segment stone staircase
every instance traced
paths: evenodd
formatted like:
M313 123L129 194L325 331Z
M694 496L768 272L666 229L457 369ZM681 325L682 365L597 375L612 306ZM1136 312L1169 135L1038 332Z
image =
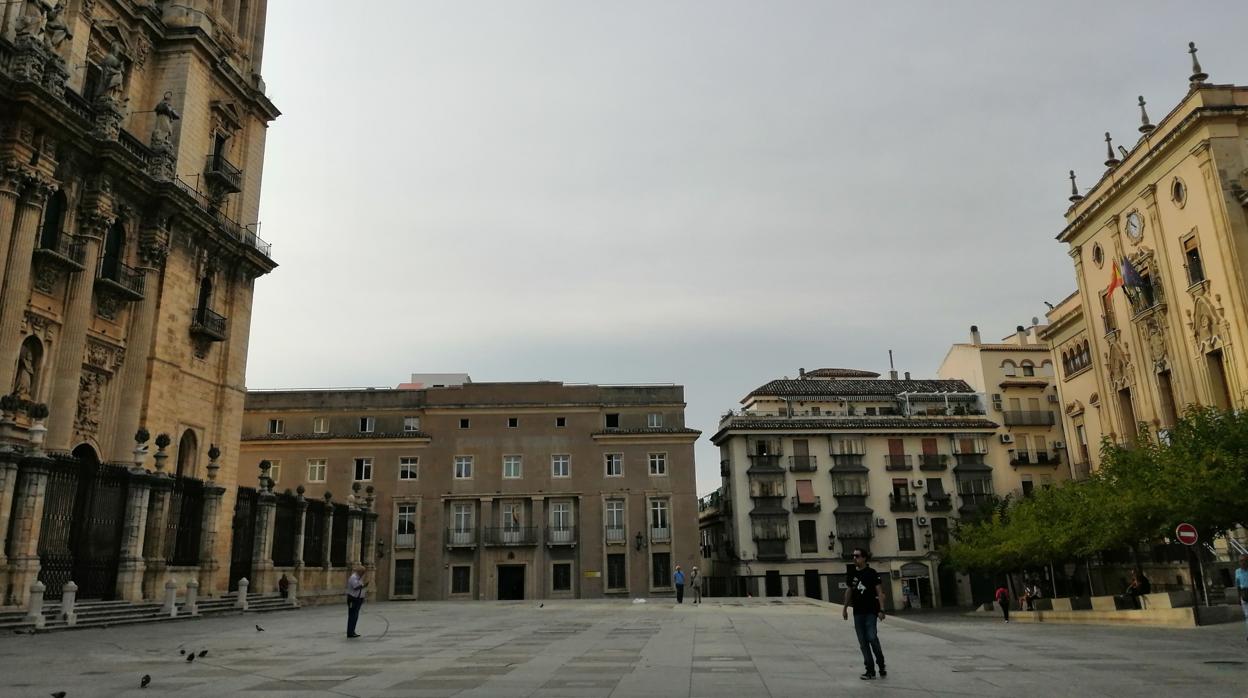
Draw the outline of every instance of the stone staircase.
M60 602L45 602L43 609L44 628L36 629L35 624L26 619L27 610L0 610L0 633L25 633L78 628L106 627L142 623L182 620L198 617L218 615L243 614L242 610L235 607L238 594L229 594L220 597L197 600L199 616L192 616L183 611L181 602L177 606L178 615L174 616L161 612L162 604L157 602L95 601L80 601L74 604L76 624L71 627L63 616ZM289 601L275 594L247 594L248 613L262 613L286 610L294 610Z

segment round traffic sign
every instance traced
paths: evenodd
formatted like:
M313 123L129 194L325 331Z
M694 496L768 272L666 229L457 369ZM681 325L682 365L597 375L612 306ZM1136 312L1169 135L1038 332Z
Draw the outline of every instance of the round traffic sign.
M1197 530L1191 523L1181 523L1176 528L1175 534L1178 541L1183 544L1190 546L1196 544L1198 540L1198 535Z

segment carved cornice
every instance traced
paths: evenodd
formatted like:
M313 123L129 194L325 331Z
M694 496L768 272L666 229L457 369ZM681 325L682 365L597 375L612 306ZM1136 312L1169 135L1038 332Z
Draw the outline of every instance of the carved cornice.
M101 371L111 374L115 373L123 362L125 350L121 347L102 342L94 338L88 338L85 350L85 364Z
M58 190L58 185L49 178L38 172L28 171L25 175L21 192L21 201L25 204L38 207L42 207L52 193Z
M102 240L106 235L108 230L114 225L116 218L110 211L94 208L92 209L81 209L78 216L79 232L80 236Z

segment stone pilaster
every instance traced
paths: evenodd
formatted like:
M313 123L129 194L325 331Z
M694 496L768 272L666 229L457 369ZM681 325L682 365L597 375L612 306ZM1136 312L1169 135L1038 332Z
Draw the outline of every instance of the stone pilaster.
M147 267L144 274L144 299L139 302L134 320L128 337L126 354L116 379L119 399L114 431L111 439L112 460L120 462L128 461L130 439L137 430L146 390L147 364L151 346L157 306L159 271Z
M215 553L219 521L225 488L218 485L216 480L220 467L218 460L221 451L212 443L208 451L209 462L206 468L208 480L205 482L199 551L199 587L207 595L211 596L216 594L217 575L222 565L216 558Z
M144 571L142 584L144 597L152 599L159 598L164 585L165 572L167 567L166 556L166 543L171 505L173 481L168 477L156 472L149 480L151 492L146 520L143 550Z
M547 572L549 568L550 549L546 544L549 537L550 522L546 510L546 502L544 496L536 496L531 498L531 516L530 525L535 527L537 537L536 540L537 546L535 550L533 576L534 593L535 598L547 598L549 585L547 581Z
M48 449L66 451L71 449L88 327L91 320L95 271L101 242L100 231L93 227L84 227L84 271L70 275L64 318L57 345L52 378L52 388L49 403L49 430L47 439Z
M257 499L255 533L253 552L251 585L258 594L275 588L276 583L272 558L272 551L276 504L276 497L272 490L273 482L268 476L270 465L268 461L261 461L260 485Z
M370 571L375 571L377 558L376 551L376 528L378 516L374 510L375 500L374 486L370 485L366 489L366 493L363 515L361 541L361 556L362 564Z
M23 167L14 160L10 160L0 164L0 273L6 268L12 233L14 228L16 209L20 194L25 171Z
M143 597L143 584L145 569L144 548L152 478L140 465L145 454L145 447L141 445L135 449L133 459L136 464L131 470L120 549L117 588L117 597L129 601L141 601Z
M347 551L347 566L353 566L362 564L361 553L362 534L364 513L362 509L353 507L348 510Z
M7 538L11 521L12 508L17 482L19 454L6 444L0 444L0 605L3 605L8 597L8 581L9 576L8 561L3 543Z
M32 585L37 581L40 568L38 545L47 488L50 459L40 456L27 456L20 461L11 522L10 572L9 585L12 596L11 601L18 605L26 605Z
M33 254L44 204L54 188L51 184L36 176L31 176L25 185L17 210L16 219L0 297L4 299L0 306L0 392L8 393L13 386L21 337L21 325L30 297L30 282Z

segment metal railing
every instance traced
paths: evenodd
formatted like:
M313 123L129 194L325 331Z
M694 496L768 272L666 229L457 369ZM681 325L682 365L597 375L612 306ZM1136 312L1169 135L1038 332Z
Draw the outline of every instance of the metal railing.
M890 511L897 512L912 512L917 511L917 503L915 494L903 494L893 493L889 495L890 507Z
M885 456L885 462L886 470L911 470L912 466L911 455L896 455L890 454Z
M925 510L930 512L937 511L952 511L952 499L950 495L942 495L940 496L924 496L924 502Z
M445 530L445 544L449 547L466 547L477 545L476 534L476 530L470 527L452 527Z
M1006 426L1050 426L1055 424L1055 418L1052 411L1023 410L1007 410L1003 412L1003 421Z
M226 340L227 332L227 319L223 316L212 311L205 307L199 307L192 310L191 332L207 336L220 341Z
M231 163L223 156L216 154L211 154L206 157L204 172L205 178L214 179L230 192L237 193L242 191L242 171Z
M791 509L795 512L812 512L821 510L821 496L815 496L812 502L800 502L798 496L791 497Z
M550 526L547 530L546 541L548 545L575 545L576 541L575 527L571 525Z
M814 455L794 455L789 457L789 470L793 472L815 472L817 469L817 457Z
M751 469L755 468L782 469L780 463L781 454L753 454L749 456L751 463Z
M938 471L947 469L948 456L944 454L921 454L919 457L919 470Z
M41 237L36 253L62 263L62 266L71 266L78 270L83 269L85 258L85 246L82 240L76 236L63 233L59 233L54 240L49 241Z
M671 542L671 531L670 527L659 527L651 526L649 530L650 532L650 542Z
M604 538L607 543L616 543L621 544L626 543L627 538L626 534L626 530L624 526L620 526L606 525L604 531Z
M537 541L536 527L524 527L505 526L501 527L484 527L484 544L489 545L514 546L535 545Z
M106 283L111 286L136 299L142 299L144 291L144 274L125 264L115 257L104 256L100 259L97 269L97 279Z
M265 256L271 258L271 245L263 240L250 228L240 224L232 219L220 210L218 206L195 188L180 178L175 177L174 184L182 191L196 201L204 212L214 218L219 228L223 230L231 237L255 249Z

